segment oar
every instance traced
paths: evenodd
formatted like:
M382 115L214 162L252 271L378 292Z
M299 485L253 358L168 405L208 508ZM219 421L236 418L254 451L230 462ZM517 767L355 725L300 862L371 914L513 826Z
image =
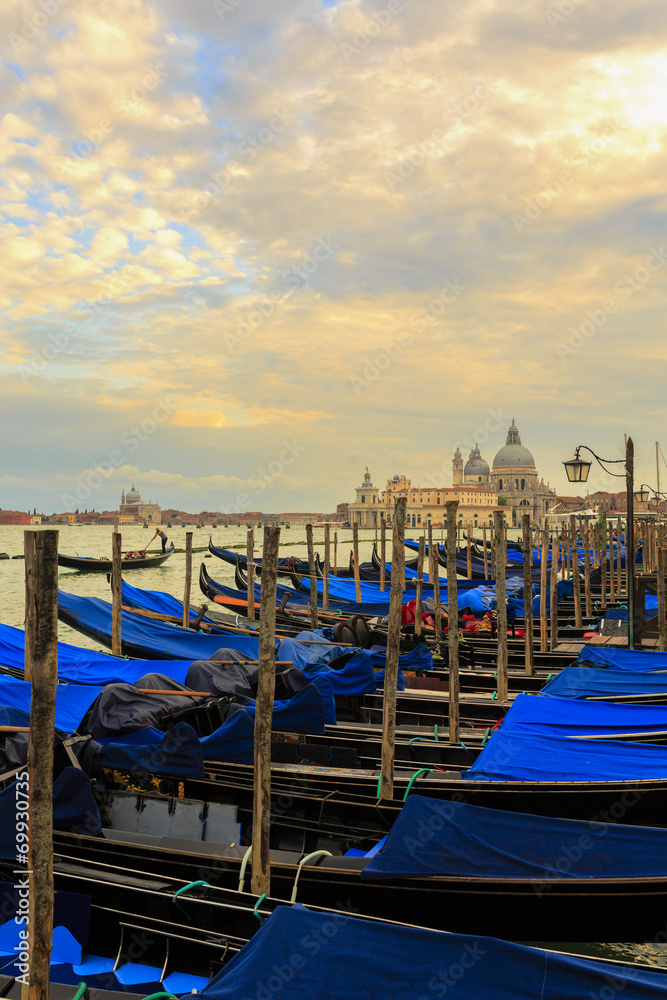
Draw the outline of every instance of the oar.
M145 554L148 548L152 543L158 535L159 533L160 532L156 531L153 537L149 542L142 552Z

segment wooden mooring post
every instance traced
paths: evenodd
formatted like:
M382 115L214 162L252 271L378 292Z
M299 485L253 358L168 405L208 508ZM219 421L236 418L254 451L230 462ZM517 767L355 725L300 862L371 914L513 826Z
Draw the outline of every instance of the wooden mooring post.
M530 513L525 513L522 517L523 580L525 651L525 670L527 675L532 676L535 670L534 661L533 638L533 614L532 605L533 601L532 586L532 539L530 519Z
M423 534L419 540L419 547L416 586L415 613L415 623L414 627L415 635L421 635L422 631L422 620L423 588L424 582L423 577L425 550L425 540Z
M472 530L470 522L468 522L466 534L467 538L467 578L472 580L472 543L471 534Z
M601 610L606 610L607 606L607 575L608 553L607 526L606 514L603 510L601 522L599 526L600 543L599 548L600 552L601 588L601 601L600 606Z
M254 741L253 823L251 892L255 895L270 894L270 862L269 845L271 810L271 740L272 718L275 689L275 632L277 577L280 528L275 526L265 526L263 535L262 576L259 629L258 678L255 714Z
M310 587L310 597L311 627L314 631L318 626L318 605L317 582L314 553L313 532L313 528L312 524L307 524L306 528L307 550L309 567Z
M26 604L32 610L26 622L31 634L26 646L32 683L28 753L28 787L26 791L29 819L29 840L25 872L29 880L28 939L28 1000L48 1000L53 929L54 889L53 868L53 760L56 692L58 669L57 651L58 629L58 569L57 565L58 531L47 530L38 532L26 532L25 545L34 549L34 572L27 581Z
M458 501L446 501L447 541L447 586L449 681L449 743L458 745L460 741L459 681L459 638L456 552L457 548L457 517Z
M192 570L192 562L193 532L186 532L185 563L185 576L183 606L183 614L182 623L183 627L188 627L190 623L190 610L191 592Z
M558 644L558 594L557 590L558 576L559 550L559 543L558 534L557 532L552 535L551 553L550 596L550 648L552 651L556 649Z
M255 604L255 578L254 555L254 529L247 529L246 553L247 563L247 617L252 621L256 619Z
M499 702L505 702L508 697L508 655L507 630L506 573L506 538L503 511L494 511L494 527L496 558L495 572L496 576L497 632L497 697Z
M667 651L667 615L666 592L665 575L667 571L667 550L660 544L657 550L657 588L658 610L658 623L659 651Z
M578 535L575 515L570 515L570 529L572 545L572 573L574 604L575 620L575 627L581 629L582 625L581 597L578 549Z
M485 523L482 527L483 549L484 576L487 581L489 579L488 570L488 557L487 548L486 527Z
M429 581L433 589L434 611L435 636L438 641L441 639L441 616L440 593L439 563L437 545L434 549L433 536L433 531L431 522L429 521L428 529L430 564Z
M32 680L31 670L32 666L32 654L31 645L35 630L35 603L32 597L35 592L35 531L24 531L24 554L25 560L24 564L25 576L25 614L24 627L25 631L24 654L24 680L28 682Z
M584 586L586 615L589 619L592 615L591 571L591 553L590 549L591 541L591 529L589 525L586 525L583 530L584 536Z
M338 576L337 575L337 556L338 540L337 533L335 530L334 535L334 544L333 542L334 550L334 575Z
M323 610L329 610L329 585L330 563L330 526L327 522L324 527L324 569L323 592Z
M353 566L356 604L361 604L361 599L360 573L359 566L359 550L358 527L357 523L352 524L353 538ZM395 559L395 553L393 553L393 559ZM393 580L393 571L392 578Z
M386 582L386 523L383 514L381 518L380 539L380 578L379 583L381 592L385 592Z
M540 555L540 649L541 653L547 652L548 648L547 615L547 583L548 577L547 573L548 565L549 541L549 530L545 527L542 532Z
M397 683L401 632L402 590L405 556L404 544L407 498L401 497L397 500L394 510L392 541L392 563L386 660L383 701L383 724L381 758L380 799L394 799L394 770L396 715Z
M121 624L122 608L122 571L121 567L122 555L122 535L118 532L114 532L112 536L112 560L111 583L112 597L111 650L113 655L122 656Z

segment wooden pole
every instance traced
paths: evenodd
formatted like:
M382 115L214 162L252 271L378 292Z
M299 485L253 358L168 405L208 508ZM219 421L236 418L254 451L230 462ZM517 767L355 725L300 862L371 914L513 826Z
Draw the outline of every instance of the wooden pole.
M535 670L534 663L533 638L533 615L532 604L533 600L532 589L532 539L529 513L524 513L522 517L523 580L525 651L525 670L527 675L533 675Z
M457 517L458 501L447 501L447 585L448 631L449 683L449 743L458 745L460 741L459 681L459 640L458 617L457 572L456 562L457 542Z
M415 614L415 635L421 635L422 629L423 580L423 576L425 549L425 540L423 534L419 541L419 548L416 587Z
M467 578L472 580L472 558L471 547L472 543L471 536L471 531L472 531L470 522L468 522L467 529Z
M337 575L337 551L338 543L337 532L334 532L334 575L338 576Z
M315 567L313 533L313 528L312 524L306 524L306 531L307 546L310 580L310 597L311 627L314 631L318 626L318 609L317 580Z
M494 526L496 557L495 573L496 577L497 611L497 641L498 645L497 660L497 699L502 703L508 700L508 659L507 634L506 569L506 544L503 513L497 510L494 514Z
M658 615L659 651L667 651L667 611L666 596L665 575L667 571L667 551L660 545L657 554L658 559L657 582Z
M547 620L547 578L549 543L549 533L546 527L542 531L542 536L540 557L540 651L543 653L547 652L548 647Z
M270 893L270 863L269 844L271 809L271 737L273 705L275 689L275 632L277 575L280 528L275 526L265 526L263 535L262 580L260 601L258 682L255 712L254 743L253 822L253 846L251 891L257 896Z
M486 526L484 523L482 527L483 547L484 575L485 579L487 580L489 579L488 570L488 559L486 539Z
M186 532L185 571L185 579L183 605L183 619L182 621L183 627L187 627L190 622L191 581L192 579L192 546L193 532Z
M433 589L434 611L435 633L436 640L440 642L441 636L441 617L440 594L439 562L437 548L437 545L434 549L432 524L429 521L429 543L430 565L429 579Z
M380 533L380 590L384 593L386 584L385 580L386 574L386 525L384 516L382 515Z
M122 596L121 592L122 580L121 562L122 556L121 550L122 538L121 533L115 532L112 536L112 569L111 578L112 600L112 655L122 656L121 627L122 603Z
M584 529L584 584L586 615L589 619L592 615L591 572L591 556L590 549L591 533L590 526L586 525Z
M404 568L404 542L407 499L402 497L397 500L395 507L392 540L392 565L385 675L384 683L380 794L380 799L394 799L394 768L396 713L397 685L401 629L402 596L402 584Z
M28 754L29 847L25 872L29 879L29 919L27 927L29 938L29 982L28 995L31 1000L48 1000L53 926L54 892L53 869L53 758L56 692L58 668L57 651L58 629L58 569L57 565L58 531L30 532L35 555L34 576L29 580L30 591L25 597L33 612L29 617L30 640L25 647L29 649L32 684Z
M577 534L576 517L572 514L570 517L570 530L572 545L572 573L574 602L575 620L575 627L581 629L582 625L580 581L578 552L578 541Z
M600 526L600 558L601 580L601 588L602 594L600 608L605 611L607 606L607 531L606 512L602 511L602 520Z
M550 587L550 619L551 623L550 636L550 650L555 650L558 644L558 609L557 580L559 556L559 548L558 533L552 536L551 553L552 560L551 564Z
M25 619L24 623L25 635L24 668L24 680L28 682L32 680L31 672L32 658L32 651L30 647L35 628L35 606L32 596L35 591L35 531L24 531L25 583Z
M323 592L323 610L329 610L329 584L330 562L330 526L327 522L324 527L324 569Z
M360 583L359 560L358 526L355 521L352 527L353 533L353 566L356 600L357 604L361 604L361 590ZM392 557L395 559L395 552ZM392 573L392 580L393 578L393 571Z
M247 529L246 553L247 561L247 617L252 621L256 619L255 602L255 578L254 555L254 529Z

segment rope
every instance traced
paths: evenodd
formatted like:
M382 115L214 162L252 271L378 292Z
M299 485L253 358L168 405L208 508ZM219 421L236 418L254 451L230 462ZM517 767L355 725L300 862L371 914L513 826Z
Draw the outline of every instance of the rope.
M82 981L77 984L77 989L72 1000L80 1000L87 995L88 991L87 983Z
M262 902L267 898L267 894L263 893L257 901L253 910L253 914L259 921L262 926L266 918L263 918L261 914L257 911Z
M403 799L404 803L406 801L411 789L413 784L418 776L425 773L433 773L433 768L423 768L415 772L411 778L406 789Z
M177 890L172 898L172 903L179 896L190 889L197 886L203 886L210 887L210 883L202 880L196 880L198 881L193 881Z
M331 852L324 850L318 850L309 854L299 862L290 900L291 904L296 901L297 887L302 868L306 863L317 858L328 856L332 856Z

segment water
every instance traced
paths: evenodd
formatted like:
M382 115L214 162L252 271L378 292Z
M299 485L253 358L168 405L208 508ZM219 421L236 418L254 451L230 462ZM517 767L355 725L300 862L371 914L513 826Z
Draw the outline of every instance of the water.
M621 943L560 943L538 942L539 947L550 947L575 954L646 964L667 969L667 945L652 943L643 944ZM0 560L0 622L17 627L24 627L24 566L23 559ZM110 557L112 528L106 526L60 525L59 548L64 553L83 556ZM126 575L131 584L143 589L162 590L182 599L185 580L185 554L176 552L160 567L132 571ZM210 534L218 547L242 546L235 551L245 552L246 527L188 528L162 526L177 548L184 549L186 531L193 531L193 548L206 548ZM60 588L70 593L110 600L110 592L105 573L83 573L61 567L59 571ZM204 551L193 555L192 603L197 603L200 595L197 581L200 562L205 558L208 572L217 581L234 587L234 568ZM281 530L281 555L308 558L304 525ZM4 526L0 527L0 551L11 555L23 555L23 526ZM155 529L144 529L140 526L122 526L123 551L143 548L152 536ZM59 622L59 639L86 648L99 649L99 644ZM351 529L338 528L338 564L347 566L352 545ZM370 560L375 534L374 529L359 529L360 560ZM314 527L315 548L323 553L323 528ZM262 529L255 529L255 555L261 557ZM160 552L161 546L157 539L149 551ZM508 536L514 540L521 532L511 528ZM412 529L406 537L418 539L418 533ZM440 541L440 530L435 530L434 540Z

